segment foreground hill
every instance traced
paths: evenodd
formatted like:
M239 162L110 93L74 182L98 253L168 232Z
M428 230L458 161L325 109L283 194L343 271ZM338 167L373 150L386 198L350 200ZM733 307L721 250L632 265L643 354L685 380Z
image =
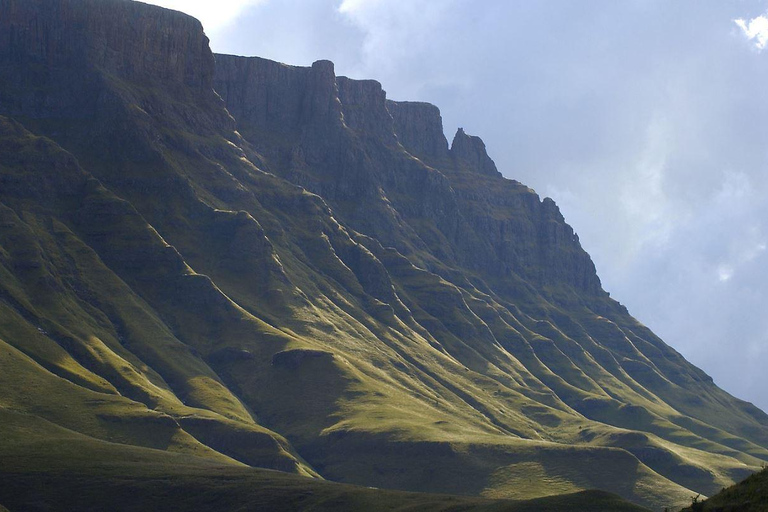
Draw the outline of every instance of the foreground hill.
M332 63L323 60L303 69L256 58L213 55L199 22L183 14L125 0L0 0L0 366L0 408L32 420L21 431L45 440L51 424L102 446L141 453L120 471L141 478L146 451L167 472L181 460L243 472L243 465L380 488L522 500L601 488L648 507L683 505L693 493L710 494L748 475L768 459L768 415L729 395L631 316L602 289L593 264L552 200L500 175L481 140L460 130L448 146L437 109L428 104L388 101L379 83L336 77ZM0 455L40 452L14 474L19 480L74 456L59 443L20 445L22 437L0 437ZM88 459L97 467L109 455L98 451ZM113 493L129 493L133 483Z
M0 434L6 440L0 484L0 496L9 509L15 511L105 511L173 510L183 512L218 510L266 510L275 511L318 510L349 511L408 510L451 511L468 510L508 512L546 511L639 512L645 510L604 492L590 491L529 501L494 500L471 497L420 494L355 487L271 471L161 451L100 441L61 428L37 418L0 409ZM16 443L8 450L8 439Z
M707 500L698 501L685 511L693 512L701 511L714 512L763 512L768 511L768 470L764 469L762 471L751 476L745 480L722 491Z

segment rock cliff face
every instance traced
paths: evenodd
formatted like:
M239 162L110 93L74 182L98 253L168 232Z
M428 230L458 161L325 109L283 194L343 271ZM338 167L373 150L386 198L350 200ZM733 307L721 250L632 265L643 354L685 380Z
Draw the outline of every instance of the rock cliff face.
M450 151L451 155L457 162L457 166L461 166L465 167L469 170L493 176L501 177L492 159L488 156L484 142L478 137L467 135L462 128L459 128L453 140Z
M591 261L551 200L543 204L531 190L502 178L480 138L467 135L460 128L449 151L438 109L428 104L388 101L378 81L334 78L332 66L320 61L311 68L290 67L258 58L217 56L216 88L237 120L238 130L274 163L271 170L331 201L333 206L352 227L394 246L406 254L427 250L440 261L422 261L433 271L446 262L484 273L491 279L504 279L513 273L540 284L566 283L585 292L601 295L600 284ZM280 133L279 151L275 153L273 142L264 147L260 141ZM289 112L291 117L272 122L270 112ZM480 173L491 180L474 183L469 177ZM317 98L321 98L323 115L317 116ZM424 161L413 160L411 152ZM327 103L338 107L328 110ZM503 193L493 192L500 186ZM315 72L321 66L325 73Z
M427 163L434 160L440 161L446 159L449 154L448 144L444 134L442 120L439 109L435 106L428 103L416 102L398 102L389 100L386 105L394 120L396 133L399 141L408 152L417 157L422 159Z
M188 87L206 92L210 91L214 68L214 63L199 21L185 14L169 10L157 11L137 2L127 2L118 0L64 1L53 0L37 2L40 8L34 11L28 8L24 0L5 0L0 7L5 29L0 37L0 56L26 69L41 65L48 71L63 67L80 69L98 67L102 72L119 75L124 78L146 81L178 82Z
M99 80L99 73L150 83L176 84L201 94L210 94L214 68L214 62L199 21L181 13L170 11L157 12L140 3L116 0L68 1L55 0L36 2L40 11L32 12L25 0L5 0L0 5L0 14L5 28L0 35L0 67L6 88L11 85L13 93L0 98L6 109L19 115L42 116L53 114L81 116L85 113L83 97L94 92L93 82ZM53 99L41 92L48 89L55 92ZM23 88L28 83L35 83L32 89Z
M553 201L498 173L481 140L459 131L449 149L437 108L426 104L388 101L379 83L335 76L332 62L321 61L303 69L260 59L211 54L200 24L187 16L124 0L0 0L0 365L0 415L7 409L35 422L35 433L63 427L97 448L109 443L203 458L206 464L245 464L377 487L522 498L600 487L654 508L682 503L694 491L708 494L768 460L768 416L727 394L604 293L593 264ZM0 455L14 449L32 427L20 427L0 437ZM157 460L139 449L136 460Z
M340 77L336 79L345 125L363 137L374 137L387 146L392 148L396 143L393 118L387 108L386 95L379 82L372 80L354 80L344 77Z

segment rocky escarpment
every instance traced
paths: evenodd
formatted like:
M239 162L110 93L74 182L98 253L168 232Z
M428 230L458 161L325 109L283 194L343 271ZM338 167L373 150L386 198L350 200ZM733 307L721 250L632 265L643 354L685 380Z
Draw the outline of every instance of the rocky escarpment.
M484 142L479 137L467 135L462 128L459 128L452 142L450 154L457 162L457 166L461 167L465 167L469 170L493 176L502 177L492 159L488 156Z
M228 109L236 119L241 119L240 127L245 135L259 146L267 146L258 142L264 137L275 143L286 137L300 137L302 133L315 131L320 127L326 130L331 129L330 137L341 128L341 106L338 100L333 64L328 61L318 61L309 68L290 66L260 58L246 59L225 55L216 55L216 89L228 102Z
M39 1L40 10L29 10L24 0L3 0L0 6L4 29L0 37L0 57L26 71L33 67L45 66L44 71L49 72L60 67L79 68L95 66L104 72L144 81L178 82L188 87L208 92L212 82L214 61L208 49L208 41L198 20L182 13L168 10L158 11L140 3L110 0Z
M416 102L407 102L387 100L387 108L393 118L395 125L395 130L398 140L408 152L417 157L423 159L428 163L435 160L440 161L448 157L449 149L447 141L444 134L442 120L439 109L435 106L428 103Z
M379 82L372 80L355 80L344 77L338 77L336 81L338 89L338 98L341 103L345 124L359 135L366 137L375 137L388 146L392 146L396 144L393 119L387 108L386 95Z
M494 280L516 276L540 284L566 284L599 296L602 292L592 262L552 202L544 204L530 189L502 178L480 139L459 130L449 150L444 136L439 110L429 104L388 101L378 81L334 77L323 61L305 69L259 59L219 55L217 59L216 88L237 120L239 131L264 154L269 154L274 172L325 197L352 227L408 254L416 254L422 264L434 271L446 263L481 272ZM339 105L319 116L313 115L319 97L322 104ZM491 180L475 183L467 177L479 174ZM290 112L289 119L273 118L273 112ZM280 134L278 144L262 144ZM392 149L398 142L405 152ZM326 69L327 73L317 74L317 68ZM417 201L413 194L415 190L421 191ZM300 131L286 128L301 125Z
M79 97L88 93L88 89L78 90L74 87L77 82L99 80L94 71L150 83L178 84L201 93L210 94L214 62L199 21L179 12L154 10L141 3L115 0L38 1L39 10L30 10L25 0L3 0L0 4L0 16L4 28L0 35L0 67L6 87L16 85L12 93L0 98L6 109L20 115L40 116L50 114L52 109L65 110L68 115L82 113ZM41 102L43 90L49 87L57 92L55 101ZM24 90L20 85L32 81L35 88Z
M415 182L421 187L446 187L445 180L436 173L410 162L392 165L392 159L403 161L403 157L386 148L396 142L391 130L392 119L385 107L385 98L380 85L372 81L363 83L343 78L337 81L331 62L318 61L310 68L288 66L263 59L218 55L215 86L238 122L237 129L269 162L269 170L335 203L335 207L347 218L357 220L357 227L405 253L414 254L424 251L425 244L411 226L404 223L400 212L392 208L384 192L385 181L404 189ZM406 207L444 210L446 194L429 194L441 202L438 206L433 201L421 202ZM375 147L376 155L371 155L363 148L368 145ZM342 95L351 102L344 106L340 99ZM403 174L403 166L412 171Z
M524 498L598 487L657 508L727 484L768 458L767 416L725 393L602 292L593 264L553 202L495 172L481 140L461 134L449 150L434 106L388 102L379 83L336 77L330 61L303 68L257 59L217 55L213 84L204 85L212 58L200 26L184 16L139 3L83 0L1 0L0 35L46 20L36 37L20 37L0 60L0 154L0 407L30 419L37 433L43 424L74 432L89 446L119 445L139 473L152 458L138 448L176 452L212 464L261 466L378 487ZM51 67L40 59L40 43L60 38L82 41L84 46L57 46ZM24 429L0 438L0 457L18 448ZM200 75L190 80L176 59L200 59ZM80 62L74 72L55 62ZM91 471L100 461L78 460ZM169 70L150 72L167 59ZM113 41L106 29L123 34Z

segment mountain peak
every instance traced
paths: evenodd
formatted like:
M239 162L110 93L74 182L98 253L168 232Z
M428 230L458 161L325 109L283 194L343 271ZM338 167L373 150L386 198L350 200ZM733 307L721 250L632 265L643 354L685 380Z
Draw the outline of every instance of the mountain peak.
M452 143L450 153L460 166L477 173L494 176L501 176L493 160L488 156L485 144L480 137L468 135L461 126L457 131Z
M329 60L321 59L312 63L311 68L318 73L324 76L331 76L335 77L335 66L333 62Z

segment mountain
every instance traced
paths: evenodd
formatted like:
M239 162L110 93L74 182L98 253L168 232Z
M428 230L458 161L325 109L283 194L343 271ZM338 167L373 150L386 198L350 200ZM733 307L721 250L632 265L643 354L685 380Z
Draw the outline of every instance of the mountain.
M604 291L591 260L554 202L499 173L482 140L459 130L449 146L437 108L429 104L389 101L378 82L337 77L329 61L298 68L263 59L211 54L201 23L183 14L127 0L0 0L0 368L1 454L19 462L3 479L10 482L45 473L52 482L78 472L124 478L176 472L207 489L219 480L199 480L210 471L241 475L238 497L266 474L316 494L322 479L368 487L521 500L599 488L650 508L684 505L697 493L710 495L757 470L768 458L768 415L725 392L634 318ZM117 478L114 497L137 489ZM101 474L116 457L134 462ZM276 470L302 477L276 476L243 466ZM183 483L172 492L184 495L191 484Z

